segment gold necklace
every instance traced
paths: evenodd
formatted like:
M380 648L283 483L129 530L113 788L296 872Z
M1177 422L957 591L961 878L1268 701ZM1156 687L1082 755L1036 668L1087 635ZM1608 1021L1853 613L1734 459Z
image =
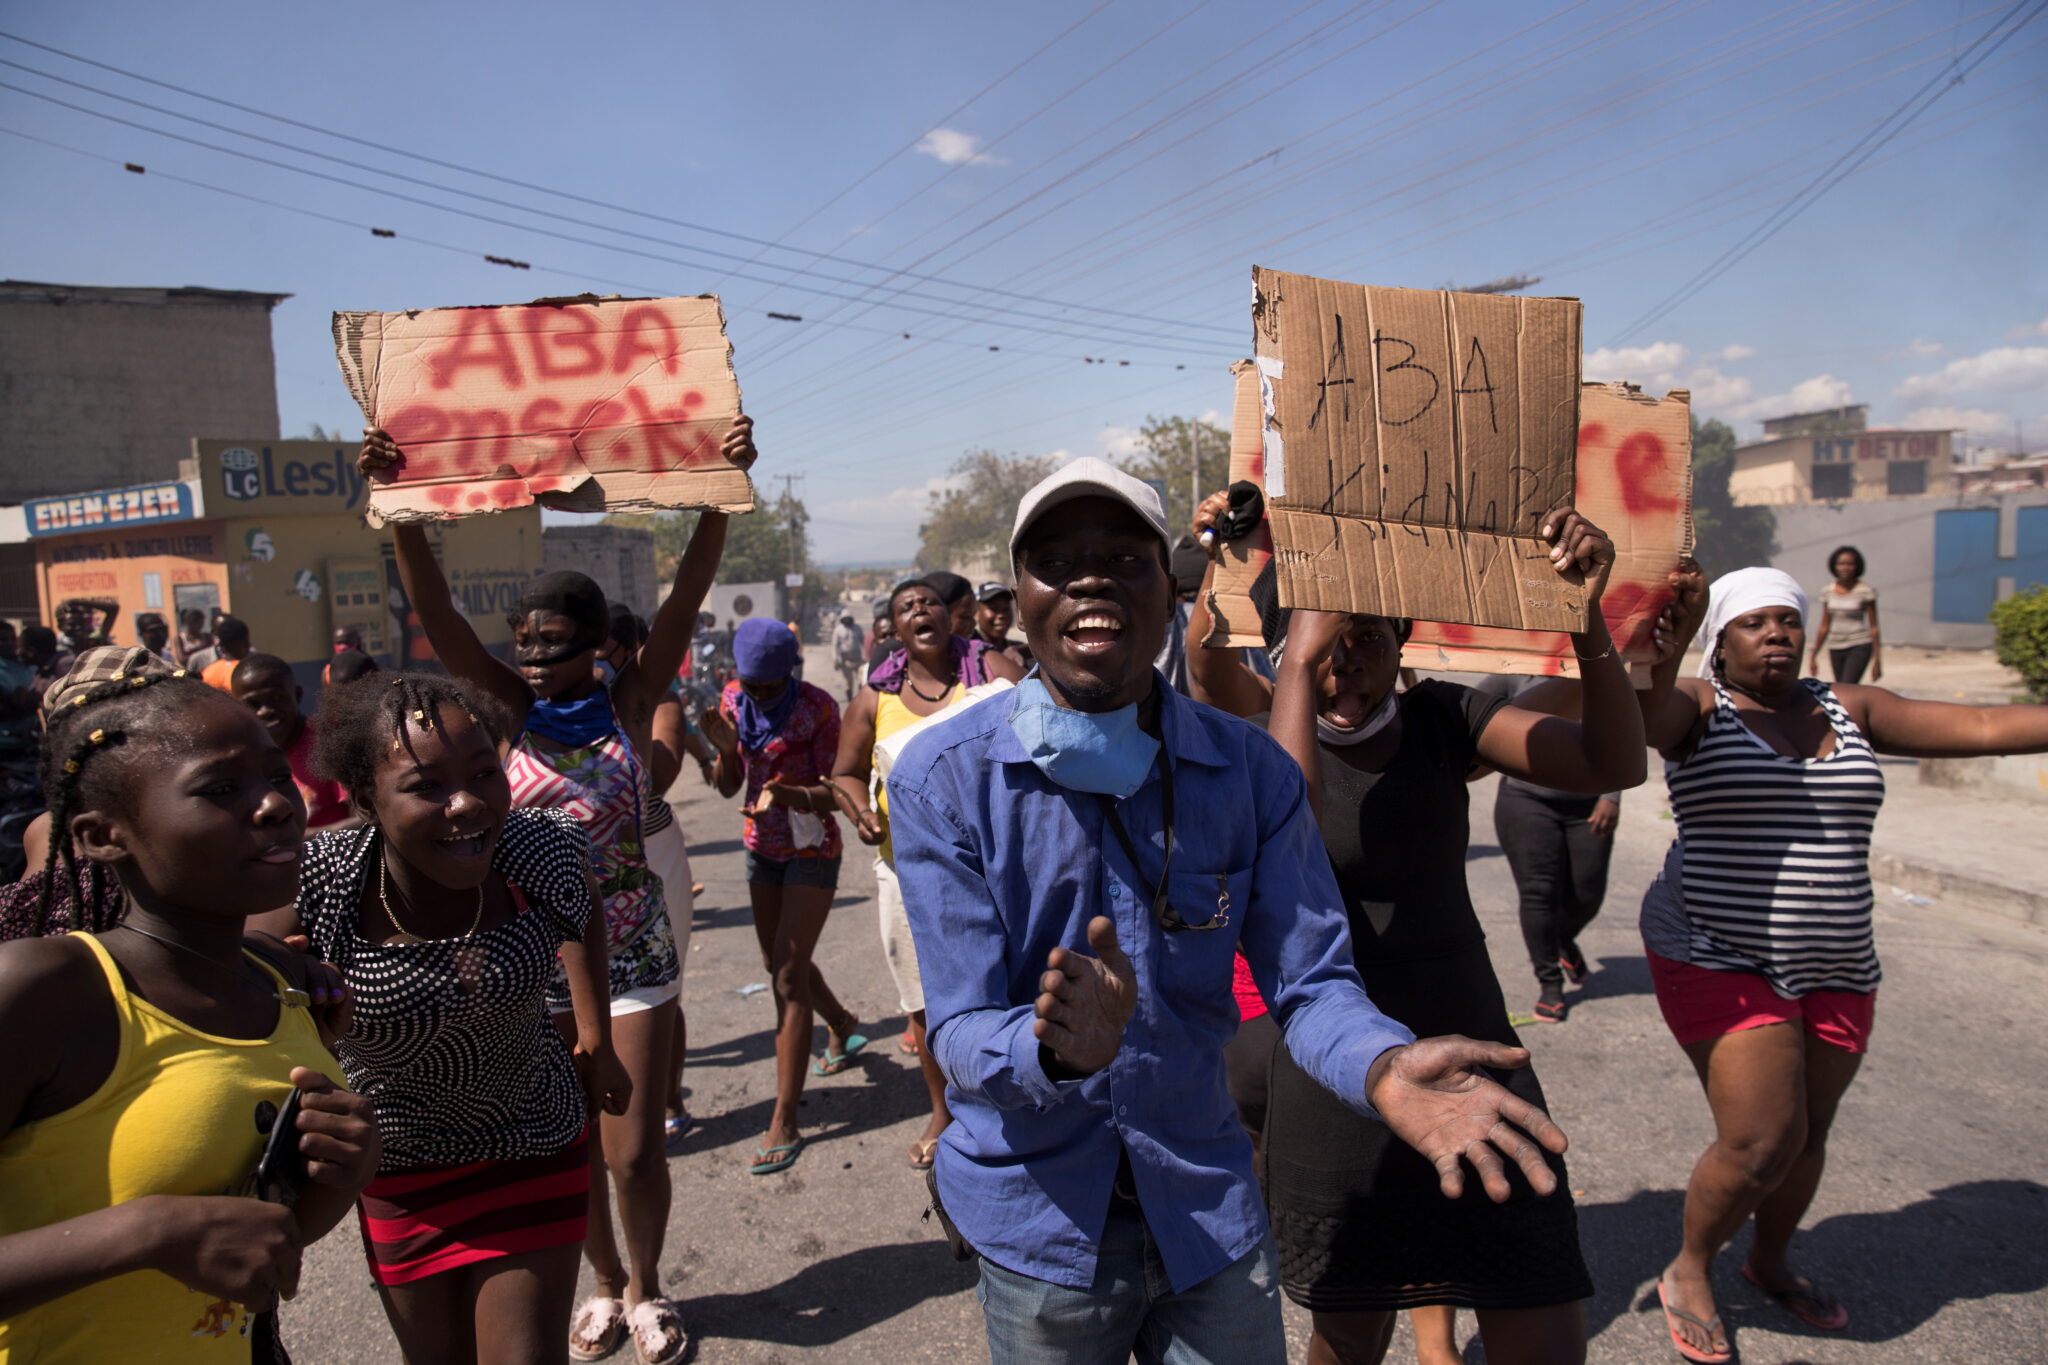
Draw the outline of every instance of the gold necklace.
M388 896L388 861L386 857L379 855L379 899L386 916L399 935L417 942L425 942L429 940L406 929L395 914ZM481 883L477 886L477 905L472 924L462 937L474 937L480 926L484 903L483 887Z
M234 975L238 981L247 984L249 979L243 965L231 968L188 946L155 934L124 921L114 927L143 937L166 947L191 956L222 972ZM310 996L303 990L287 985L280 989L274 988L269 992L272 999L285 1006L303 1008L310 1008ZM246 955L241 962L246 965Z

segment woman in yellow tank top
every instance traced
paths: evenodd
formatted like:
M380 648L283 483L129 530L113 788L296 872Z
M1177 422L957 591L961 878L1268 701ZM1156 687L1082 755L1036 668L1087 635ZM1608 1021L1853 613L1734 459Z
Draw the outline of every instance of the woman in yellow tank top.
M899 583L890 595L889 612L897 638L907 646L902 670L881 687L871 681L849 706L842 720L840 743L832 777L835 796L863 843L878 848L876 871L881 936L887 960L909 1023L910 1048L919 1054L932 1110L925 1132L911 1147L908 1160L915 1169L929 1169L940 1134L952 1119L945 1103L945 1079L925 1047L925 1011L914 946L893 867L893 851L888 841L886 786L877 791L877 808L869 808L868 794L875 744L954 703L964 688L994 677L1016 681L1024 670L1008 657L990 650L972 650L952 633L950 616L937 591L921 578Z
M73 846L118 877L130 905L122 924L103 932L0 944L0 1118L0 1362L250 1361L250 1318L296 1292L300 1251L344 1216L377 1167L378 1141L368 1101L339 1088L303 995L241 948L245 917L293 899L306 813L285 758L248 708L134 649L89 650L50 695L44 766L58 857L68 861ZM295 1086L303 1092L297 1130L309 1182L290 1208L255 1197L252 1178L265 1142L258 1122L276 1115Z

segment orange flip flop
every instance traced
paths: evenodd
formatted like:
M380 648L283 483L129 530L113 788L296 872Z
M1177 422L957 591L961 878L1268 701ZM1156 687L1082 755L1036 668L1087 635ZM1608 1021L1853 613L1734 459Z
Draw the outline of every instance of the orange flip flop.
M1693 1314L1674 1307L1669 1303L1663 1279L1660 1275L1657 1291L1672 1344L1683 1358L1699 1365L1725 1365L1735 1359L1732 1340L1728 1351L1718 1353L1699 1349L1689 1344L1678 1330L1675 1318L1702 1330L1709 1339L1718 1334L1725 1336L1725 1328L1718 1312L1711 1321L1703 1321Z

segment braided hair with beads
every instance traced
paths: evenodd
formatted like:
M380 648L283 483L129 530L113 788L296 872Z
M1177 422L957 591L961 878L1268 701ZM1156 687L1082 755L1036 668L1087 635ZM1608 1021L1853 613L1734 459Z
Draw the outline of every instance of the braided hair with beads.
M507 713L491 699L446 675L411 672L388 674L379 672L324 690L315 722L316 734L312 766L320 775L340 783L353 799L375 788L376 771L388 751L385 744L400 746L417 761L411 738L413 732L428 733L440 728L439 709L452 706L480 725L495 745L513 732Z
M72 818L83 811L121 803L118 794L102 782L105 754L143 738L162 743L180 732L168 713L193 704L215 704L224 696L184 670L171 668L145 650L107 646L86 651L45 699L45 733L39 771L50 816L49 846L29 930L36 937L48 932L50 911L61 890L74 910L74 930L102 930L117 922L124 903L117 883L98 865L82 869L69 832Z

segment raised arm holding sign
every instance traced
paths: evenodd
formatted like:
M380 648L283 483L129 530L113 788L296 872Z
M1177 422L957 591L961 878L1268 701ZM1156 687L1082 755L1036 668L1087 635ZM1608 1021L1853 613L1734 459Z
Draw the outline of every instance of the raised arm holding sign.
M1284 606L1515 628L1578 631L1586 627L1586 594L1551 571L1539 525L1546 514L1572 498L1579 395L1580 308L1576 300L1460 294L1344 284L1255 267L1254 328L1264 421L1264 464L1280 599Z

